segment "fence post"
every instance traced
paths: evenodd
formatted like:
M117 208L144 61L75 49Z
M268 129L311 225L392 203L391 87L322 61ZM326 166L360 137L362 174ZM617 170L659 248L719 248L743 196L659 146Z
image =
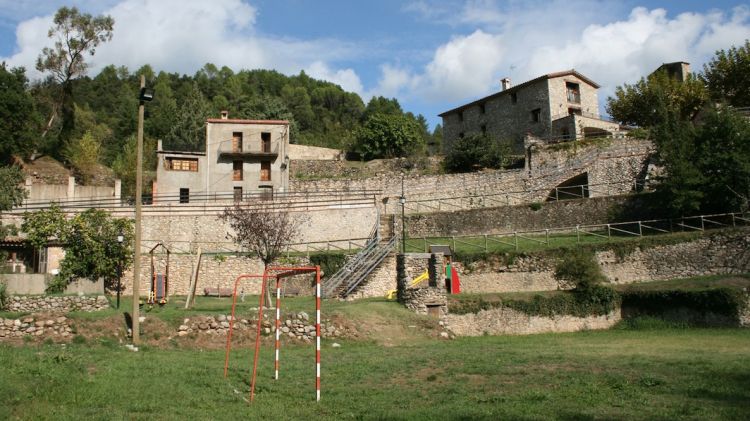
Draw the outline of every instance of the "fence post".
M487 234L484 234L484 251L487 252L488 252L488 243Z
M643 235L642 233L642 224L640 220L638 222L638 226L639 236L643 237L641 236Z
M455 236L451 236L452 245L452 249L455 253L456 248L455 243Z
M581 190L581 198L587 197L585 196L584 185L582 185L580 186Z
M519 247L518 243L518 239L517 232L514 231L514 239L515 251L518 251Z
M545 229L545 239L547 247L551 246L550 245L549 238L549 229Z
M611 240L611 228L610 224L607 224L607 236L608 240Z
M703 216L700 217L701 223L701 230L704 231L705 231L704 218Z
M577 243L578 244L580 245L580 238L579 225L576 225L576 229Z
M733 229L735 226L735 214L733 213L731 213L732 225Z
M558 201L559 201L559 192L558 187L555 187L555 200Z

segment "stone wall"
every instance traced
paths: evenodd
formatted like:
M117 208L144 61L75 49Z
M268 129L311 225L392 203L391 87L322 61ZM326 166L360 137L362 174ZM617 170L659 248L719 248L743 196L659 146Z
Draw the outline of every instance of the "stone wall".
M598 198L570 200L540 203L541 207L535 210L528 204L521 205L426 214L406 215L406 225L408 236L412 238L426 236L450 236L496 234L518 231L539 230L550 228L573 227L580 224L594 224L607 223L612 212L627 201L632 201L632 198L625 196L610 196Z
M77 311L92 312L110 308L109 302L104 295L92 296L30 296L14 295L9 298L4 310L12 312L20 312L29 313L36 312L59 313L66 313L72 311Z
M70 320L64 316L58 316L54 317L50 316L45 317L33 316L26 316L18 319L6 319L0 318L0 340L27 337L44 337L60 339L65 339L73 335L73 329L70 324Z
M637 247L623 256L613 249L607 249L595 252L595 257L607 279L614 284L622 284L663 280L679 278L710 275L747 273L750 269L750 230L729 230L709 233L697 239L676 244L656 245L645 247ZM488 261L482 261L469 264L461 275L462 288L464 292L476 293L555 290L559 288L554 276L556 257L547 253L531 253L513 258L509 263L503 258L496 257Z
M447 314L447 293L444 282L443 253L408 253L397 255L397 293L398 301L411 310L419 314L428 314L439 317ZM417 273L422 274L426 261L429 274L428 285L423 284L411 287L410 282L413 277L411 275Z
M362 283L354 292L346 298L352 300L373 297L384 297L388 291L397 289L397 282L396 259L395 254L389 254L381 263Z
M550 317L532 316L516 310L504 307L500 307L463 315L449 314L441 319L445 328L457 336L508 335L519 335L545 333L552 333L573 332L586 330L609 329L622 319L619 308L610 314L599 316L580 317L565 315Z
M288 158L293 162L296 160L339 160L343 157L344 153L342 150L329 148L295 144L289 144L287 147Z

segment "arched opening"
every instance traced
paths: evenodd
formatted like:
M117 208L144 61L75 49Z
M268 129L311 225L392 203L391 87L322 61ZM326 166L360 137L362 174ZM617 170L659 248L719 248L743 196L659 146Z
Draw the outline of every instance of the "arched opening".
M575 176L564 181L551 190L546 201L570 200L574 199L587 198L589 197L588 176L588 172L583 173Z

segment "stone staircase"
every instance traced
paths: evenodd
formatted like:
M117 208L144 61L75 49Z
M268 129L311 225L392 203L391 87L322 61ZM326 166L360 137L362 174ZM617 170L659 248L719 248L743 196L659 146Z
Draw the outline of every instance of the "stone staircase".
M323 283L321 291L323 298L345 298L356 290L393 250L398 238L394 233L394 215L384 215L379 221L373 233L363 249L352 258L337 272Z

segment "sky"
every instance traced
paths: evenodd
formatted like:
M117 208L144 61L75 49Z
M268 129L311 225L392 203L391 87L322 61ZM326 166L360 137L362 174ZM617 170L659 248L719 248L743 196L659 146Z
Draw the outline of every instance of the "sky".
M46 36L56 10L63 6L75 6L85 13L111 15L115 21L113 40L98 47L94 56L88 58L91 77L107 64L123 65L134 71L148 63L155 69L192 75L207 63L234 69L273 69L292 76L304 70L308 75L339 84L343 89L359 93L366 103L374 94L397 98L405 110L424 115L432 127L440 122L439 113L500 90L499 80L508 76L515 85L544 74L574 68L601 85L599 96L601 106L619 84L633 83L665 62L688 61L696 72L718 51L750 40L750 5L747 1L717 0L648 1L622 0L464 0L381 0L375 1L323 0L0 0L0 60L12 66L24 66L30 79L41 77L33 67L41 49L54 43Z

